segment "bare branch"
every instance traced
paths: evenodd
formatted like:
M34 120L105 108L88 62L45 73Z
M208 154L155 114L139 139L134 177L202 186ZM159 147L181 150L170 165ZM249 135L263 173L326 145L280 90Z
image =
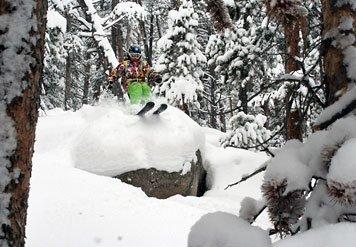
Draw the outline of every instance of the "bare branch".
M232 184L228 185L225 189L225 190L233 186L240 184L240 183L245 181L254 176L266 170L268 163L269 162L265 162L262 166L250 174L242 177L240 180Z

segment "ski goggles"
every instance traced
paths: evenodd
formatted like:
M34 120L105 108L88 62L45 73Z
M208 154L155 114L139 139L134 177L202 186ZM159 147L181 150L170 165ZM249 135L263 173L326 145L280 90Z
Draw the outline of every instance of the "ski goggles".
M133 58L137 58L135 59L141 58L141 54L139 53L130 53L130 57Z

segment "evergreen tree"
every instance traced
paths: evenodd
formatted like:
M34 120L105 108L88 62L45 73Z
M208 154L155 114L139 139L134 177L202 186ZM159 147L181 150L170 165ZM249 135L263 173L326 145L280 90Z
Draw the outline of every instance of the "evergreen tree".
M196 28L198 25L198 16L194 10L192 1L188 0L184 0L178 11L174 10L170 11L169 16L168 30L164 36L160 39L158 44L161 54L157 61L155 70L163 75L163 82L159 89L159 94L164 94L167 99L174 105L178 105L184 108L188 114L188 105L197 102L198 94L202 89L202 85L201 76L204 74L202 69L207 59L201 51L201 47L197 41Z
M66 57L66 51L64 46L65 42L66 26L66 18L60 13L62 12L61 8L49 1L49 5L47 21L47 26L45 38L45 51L44 68L42 89L41 96L41 108L44 110L55 108L57 107L62 108L64 107L64 87L65 83L64 81Z
M264 126L266 122L266 116L259 114L255 116L246 114L244 112L240 112L233 116L229 121L228 130L225 136L221 139L221 143L224 148L228 146L244 148L258 149L261 143L265 142L270 136L270 131L265 128Z

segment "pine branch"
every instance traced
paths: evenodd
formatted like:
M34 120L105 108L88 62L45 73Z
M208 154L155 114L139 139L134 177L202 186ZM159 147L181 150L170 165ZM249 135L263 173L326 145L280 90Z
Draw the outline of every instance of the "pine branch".
M251 222L255 222L257 219L267 207L267 205L264 205L259 211L253 218L253 221Z
M356 99L355 99L352 101L344 108L339 112L338 112L334 115L328 120L319 124L314 127L315 130L323 130L330 126L331 125L339 119L340 119L344 117L351 112L356 109Z
M232 184L228 185L225 189L225 190L233 186L240 184L240 183L245 181L254 176L266 170L268 163L269 162L265 162L262 166L250 174L242 177L240 180Z

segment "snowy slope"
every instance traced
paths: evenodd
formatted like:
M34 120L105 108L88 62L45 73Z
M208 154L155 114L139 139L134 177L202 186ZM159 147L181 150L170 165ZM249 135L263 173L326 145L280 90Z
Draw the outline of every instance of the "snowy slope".
M73 154L85 133L91 133L88 129L93 128L92 124L106 117L108 126L113 126L120 120L110 116L125 114L129 115L129 111L115 114L111 112L114 108L97 106L90 110L86 109L76 112L64 112L60 110L49 111L46 116L40 117L37 130L29 204L26 247L85 246L120 246L131 247L170 246L174 247L186 246L189 232L192 225L203 215L209 212L222 211L237 215L243 195L260 198L258 189L251 189L261 185L260 177L245 184L245 188L222 191L225 186L239 178L247 170L252 169L264 162L267 156L241 150L224 150L216 146L220 132L202 128L196 133L205 133L207 141L206 145L205 158L208 162L210 184L213 189L200 198L176 196L163 200L148 197L139 189L123 183L116 179L98 175L74 168ZM170 107L165 114L155 121L165 121L165 118L175 117L184 118L179 111ZM135 125L127 124L127 131L133 131ZM143 128L144 123L135 123ZM192 121L187 118L179 121ZM153 125L153 118L149 117L148 121L152 121ZM95 114L87 113L94 110ZM160 133L163 135L172 133ZM171 132L175 130L166 129Z

